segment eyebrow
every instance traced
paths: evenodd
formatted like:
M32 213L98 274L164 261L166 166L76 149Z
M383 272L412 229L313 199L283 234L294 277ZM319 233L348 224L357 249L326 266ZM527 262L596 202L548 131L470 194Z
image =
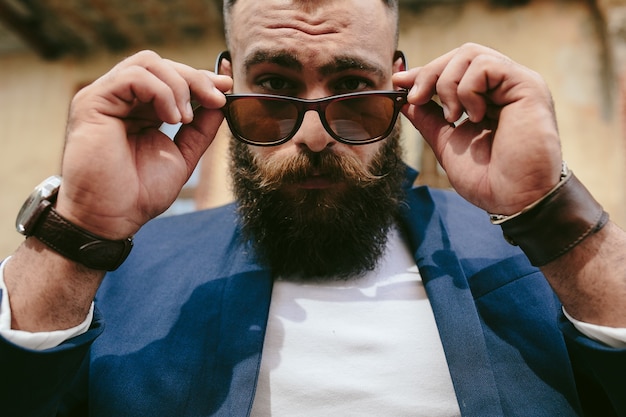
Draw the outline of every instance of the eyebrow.
M244 66L247 72L255 65L268 63L273 64L289 69L298 71L303 69L303 65L299 60L296 54L286 51L257 50L244 60ZM331 61L325 64L320 68L319 73L324 76L328 76L333 74L351 70L357 70L371 73L381 78L384 78L384 71L377 65L357 57L348 55L344 55L336 57Z
M384 72L380 67L373 63L368 62L360 58L347 55L336 57L329 63L322 66L320 70L321 75L327 76L332 74L350 70L357 70L371 73L381 78L384 77Z
M244 60L244 65L246 72L250 70L250 68L256 65L266 63L275 64L279 66L294 70L302 70L302 64L294 54L284 51L277 51L257 50Z

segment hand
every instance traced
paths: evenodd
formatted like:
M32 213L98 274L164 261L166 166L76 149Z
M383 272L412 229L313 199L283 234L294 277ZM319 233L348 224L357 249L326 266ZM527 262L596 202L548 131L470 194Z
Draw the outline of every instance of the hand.
M232 87L232 79L161 58L155 52L143 51L122 61L109 72L77 93L71 104L62 169L63 181L57 202L57 210L69 220L98 235L113 239L125 238L133 234L145 223L165 210L173 203L182 187L192 173L201 156L213 140L223 118L220 108L225 104L224 92ZM173 141L158 130L163 122L184 124ZM190 103L191 99L200 103L201 107L194 115Z
M516 63L494 50L475 44L467 44L436 59L425 66L394 74L394 85L411 90L403 112L429 143L453 186L464 198L491 213L512 214L545 195L559 180L562 157L552 99L546 84L538 74ZM458 121L464 112L470 117L455 128L453 122ZM437 94L442 106L430 100Z

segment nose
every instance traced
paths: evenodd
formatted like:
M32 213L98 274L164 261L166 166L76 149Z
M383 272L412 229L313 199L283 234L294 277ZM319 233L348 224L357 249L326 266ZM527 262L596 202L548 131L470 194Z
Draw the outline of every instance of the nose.
M296 134L292 140L298 147L305 147L314 152L320 152L328 147L332 147L336 142L330 135L323 126L318 113L312 110L308 110L305 114L301 125Z

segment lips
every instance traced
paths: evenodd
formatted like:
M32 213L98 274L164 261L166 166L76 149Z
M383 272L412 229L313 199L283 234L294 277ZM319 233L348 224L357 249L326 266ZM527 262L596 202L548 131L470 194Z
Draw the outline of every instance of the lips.
M319 175L315 175L305 179L301 181L296 184L298 188L304 189L315 190L328 189L337 183L327 176Z

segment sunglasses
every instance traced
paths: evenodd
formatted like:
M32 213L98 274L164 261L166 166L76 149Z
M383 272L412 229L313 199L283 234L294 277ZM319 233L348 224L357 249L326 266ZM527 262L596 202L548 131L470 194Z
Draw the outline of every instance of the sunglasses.
M312 110L317 112L326 131L337 141L352 145L361 145L375 142L384 139L391 133L401 109L406 102L407 91L370 91L352 93L311 100L282 96L259 94L226 94L226 105L222 108L228 124L235 138L248 144L260 146L273 146L282 144L294 137L301 125L307 111Z
M262 94L226 94L226 104L222 109L233 136L244 143L257 146L274 146L282 144L293 138L301 126L306 112L312 110L317 112L324 128L333 138L339 142L351 145L363 145L382 140L392 132L401 109L407 102L407 91L363 91L310 100L285 96ZM227 52L219 55L216 65L216 73L222 59L229 58Z

